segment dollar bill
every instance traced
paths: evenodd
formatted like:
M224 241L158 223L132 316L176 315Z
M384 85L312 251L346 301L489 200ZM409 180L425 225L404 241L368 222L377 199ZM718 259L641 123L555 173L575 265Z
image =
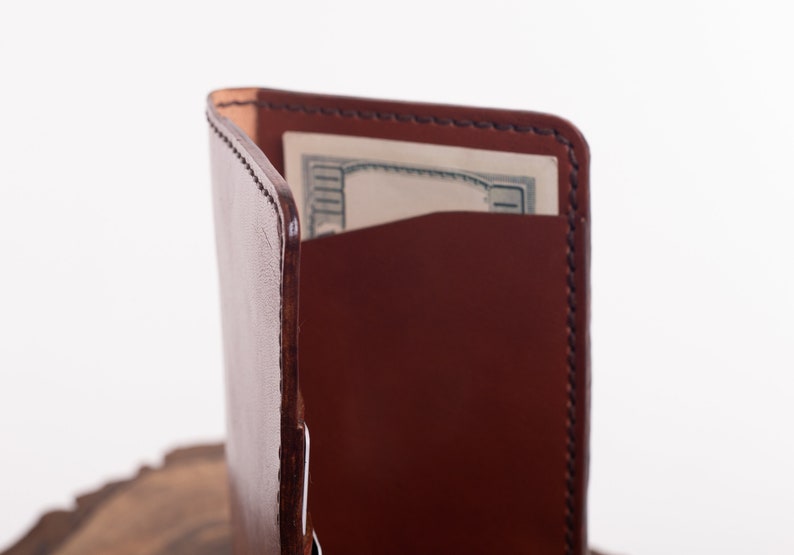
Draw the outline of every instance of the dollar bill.
M558 214L558 167L556 157L360 137L287 131L284 135L285 176L292 189L298 208L304 240L441 211L474 211L519 214Z

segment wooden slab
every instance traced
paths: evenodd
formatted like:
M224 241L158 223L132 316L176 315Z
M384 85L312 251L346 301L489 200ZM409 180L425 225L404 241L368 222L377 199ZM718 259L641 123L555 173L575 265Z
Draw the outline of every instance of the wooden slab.
M78 497L74 509L49 512L17 543L0 555L231 555L226 469L222 445L204 445L173 451L166 456L163 465L158 468L143 467L133 479L111 483L92 493Z
M222 445L209 445L177 450L167 455L163 467L152 469L144 466L132 480L111 483L93 493L79 497L73 510L49 512L17 543L2 555L207 555L230 555L228 506L225 464Z

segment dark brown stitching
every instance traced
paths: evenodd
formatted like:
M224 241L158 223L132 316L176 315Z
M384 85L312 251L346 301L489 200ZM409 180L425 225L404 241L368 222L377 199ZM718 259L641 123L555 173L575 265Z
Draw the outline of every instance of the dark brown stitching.
M282 236L282 227L281 218L278 214L277 204L271 193L267 190L251 165L234 145L230 139L215 125L207 113L206 118L212 130L227 146L241 163L253 180L259 190L264 196L276 212L277 233L280 241ZM279 508L277 512L277 525L280 529L280 494L281 474L282 470L281 457L282 452L280 444L278 454L279 466L277 478L280 487L277 490L277 504ZM283 395L283 376L281 372L279 374L279 390L280 396ZM280 322L282 317L283 304L280 301L279 316ZM278 342L281 343L281 336Z
M571 169L569 176L566 246L567 276L567 312L566 323L568 334L568 351L567 356L568 378L567 389L565 495L564 534L564 555L573 555L575 547L576 502L575 493L576 465L576 421L577 399L576 366L576 335L575 238L578 203L577 197L579 164L576 157L573 143L556 129L489 121L475 121L409 114L330 108L254 100L233 100L216 104L217 108L252 105L274 111L302 112L308 115L319 115L370 120L374 119L388 121L479 129L533 134L552 137L566 148ZM244 162L252 175L250 167Z
M207 114L207 120L214 133L223 141L236 157L243 165L259 189L275 209L277 206L275 200L271 194L264 186L262 182L255 173L251 165L232 143L230 139L224 134L219 129L212 121ZM279 238L282 234L280 217L277 221L278 227Z
M432 116L422 116L413 114L332 108L274 102L250 100L234 100L218 103L214 106L219 109L232 106L247 106L252 105L274 111L302 112L308 115L320 115L369 120L375 119L405 123L430 124L441 126L452 126L464 128L491 129L499 131L511 131L519 133L530 133L540 135L551 135L568 149L570 159L573 148L571 141L555 129L482 120L481 121L461 120ZM575 176L579 165L575 165L572 175L571 185L574 190L578 187Z

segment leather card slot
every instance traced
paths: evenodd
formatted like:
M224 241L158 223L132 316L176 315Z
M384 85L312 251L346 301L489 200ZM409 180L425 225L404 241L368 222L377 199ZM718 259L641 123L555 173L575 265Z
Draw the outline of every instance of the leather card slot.
M466 212L433 214L318 239L302 244L298 338L300 382L313 439L309 501L311 514L328 553L370 554L376 544L378 553L483 553L554 552L559 549L566 447L566 223L564 216L521 216Z

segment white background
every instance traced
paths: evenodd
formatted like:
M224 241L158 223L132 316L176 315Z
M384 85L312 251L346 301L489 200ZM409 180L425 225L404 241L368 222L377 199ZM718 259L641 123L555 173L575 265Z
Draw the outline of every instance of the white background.
M256 85L320 92L528 109L561 114L581 127L592 149L593 275L593 392L590 527L593 544L622 554L772 554L794 552L794 437L793 284L791 208L794 203L791 163L794 141L791 17L784 2L446 2L215 2L70 2L1 2L0 10L0 545L10 543L32 524L42 509L68 506L75 494L130 475L141 463L155 464L169 447L223 438L223 417L220 338L204 105L206 93L217 87Z

